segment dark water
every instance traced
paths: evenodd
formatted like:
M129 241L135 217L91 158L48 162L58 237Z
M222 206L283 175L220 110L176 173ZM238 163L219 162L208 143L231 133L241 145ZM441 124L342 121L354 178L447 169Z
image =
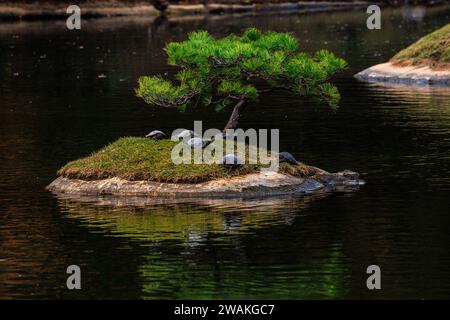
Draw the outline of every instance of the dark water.
M385 61L401 48L450 21L450 7L425 10L384 10L382 31L370 31L365 28L366 12L321 13L306 15L228 16L154 22L150 19L84 21L81 32L66 31L64 22L0 23L0 298L388 298L445 298L450 296L450 90L377 86L358 82L351 75L369 66ZM294 32L306 52L327 48L344 57L350 64L349 70L335 79L342 94L341 109L336 113L307 101L274 93L250 107L241 124L246 128L280 128L282 150L288 150L305 162L333 171L347 168L363 173L368 184L356 192L343 192L311 197L286 197L245 201L237 200L168 204L147 204L109 199L58 199L43 189L52 180L58 168L70 160L81 157L122 136L144 134L155 128L169 131L181 127L191 127L194 120L203 119L205 127L222 127L228 115L205 109L180 114L174 111L151 108L135 97L133 91L139 75L174 71L166 66L162 47L167 41L184 39L189 31L203 27L218 37L248 27ZM380 265L382 272L382 290L375 292L366 289L366 267L372 264ZM66 266L80 264L82 271L82 291L66 290Z

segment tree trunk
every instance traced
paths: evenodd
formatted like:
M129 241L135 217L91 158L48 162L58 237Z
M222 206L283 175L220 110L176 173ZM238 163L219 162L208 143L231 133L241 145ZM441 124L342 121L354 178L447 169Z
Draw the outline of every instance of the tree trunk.
M158 10L162 12L164 12L167 8L169 4L169 1L167 0L153 0L151 1L154 7Z
M245 108L247 102L243 99L236 104L228 121L228 122L223 130L224 134L226 129L237 129L239 125L239 121L241 114Z

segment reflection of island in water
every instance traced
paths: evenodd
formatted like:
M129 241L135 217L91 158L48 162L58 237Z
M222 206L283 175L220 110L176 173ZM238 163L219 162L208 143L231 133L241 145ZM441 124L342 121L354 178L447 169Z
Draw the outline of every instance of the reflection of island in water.
M242 199L165 199L146 197L81 196L62 194L57 195L62 212L68 213L65 217L78 219L87 224L105 227L114 235L155 242L169 240L184 240L186 245L198 243L210 233L220 234L239 233L244 233L252 229L281 224L290 224L295 218L297 211L308 206L314 201L326 196L326 192L309 196L260 198Z
M303 197L280 197L265 199L236 199L186 200L168 203L162 200L150 200L146 198L75 198L62 195L58 197L59 206L67 219L77 219L83 226L97 230L101 229L111 236L124 237L138 242L149 251L144 263L137 266L138 272L142 277L142 296L146 298L235 298L264 297L273 288L273 297L287 297L294 298L311 297L311 291L315 296L332 297L344 295L344 265L341 259L342 245L337 241L334 246L319 254L311 249L314 245L310 236L296 245L295 254L290 253L291 248L286 248L286 255L271 254L271 244L258 242L258 234L278 233L277 229L291 226L313 202L325 197L326 193ZM296 276L286 276L282 267L278 273L275 269L281 264L288 264ZM273 244L280 242L280 235L273 235ZM297 259L299 251L304 259ZM279 283L284 283L281 291ZM179 288L174 293L173 288ZM261 250L268 254L261 254Z

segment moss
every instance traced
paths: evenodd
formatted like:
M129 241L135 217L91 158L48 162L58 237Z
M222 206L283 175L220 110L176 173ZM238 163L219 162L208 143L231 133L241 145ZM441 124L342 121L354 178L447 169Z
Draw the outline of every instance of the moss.
M69 178L87 180L96 180L117 177L131 181L144 180L163 182L186 183L195 183L258 172L261 166L246 164L240 168L234 169L218 164L174 164L171 159L172 148L178 143L170 140L161 140L157 141L146 138L134 137L125 137L118 140L91 155L68 163L58 171L58 175ZM282 163L279 170L288 174L299 176L313 175L315 172L314 168L302 164L295 166Z
M405 65L427 65L435 69L444 68L450 68L450 24L445 26L422 38L412 45L396 54L391 60L394 64Z

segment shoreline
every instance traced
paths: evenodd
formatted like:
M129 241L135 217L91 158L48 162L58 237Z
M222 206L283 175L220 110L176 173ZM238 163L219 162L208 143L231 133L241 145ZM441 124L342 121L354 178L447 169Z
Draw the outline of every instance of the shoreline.
M228 4L224 3L202 4L183 4L169 5L164 14L168 16L210 15L217 15L231 13L255 13L278 12L314 12L318 11L349 10L369 5L367 1L342 2L314 1L312 2L300 1L298 2L263 3L247 4ZM4 3L0 5L0 21L17 20L67 19L68 15L65 9L71 4L67 3L56 4L52 3ZM89 18L131 16L138 16L155 17L159 16L163 13L148 3L137 3L97 2L94 1L79 5L81 9L81 13L82 17Z
M99 180L83 180L66 178L61 176L55 179L46 189L58 194L65 194L95 196L107 195L118 196L143 196L157 198L225 198L268 196L296 194L308 194L320 190L332 190L342 188L354 188L364 184L363 180L359 179L359 174L348 170L335 173L329 173L321 169L318 174L310 177L297 177L274 172L262 172L233 177L192 184L182 183L165 183L149 181L130 181L118 178L111 178Z
M355 75L356 78L364 81L373 82L396 83L412 85L433 85L450 86L450 70L438 71L440 70L434 70L427 66L401 66L395 65L390 62L387 62L370 67L360 72Z
M45 3L41 4L37 3L23 3L21 4L9 3L0 4L0 21L17 20L39 20L62 19L67 19L69 16L66 11L67 7L71 4L67 3L56 4L52 3ZM161 13L151 5L142 3L130 4L102 3L97 3L92 3L80 4L81 12L81 16L87 18L113 17L128 16L151 16L156 17Z
M311 2L302 1L296 2L265 3L243 4L229 4L223 3L201 4L187 4L169 5L166 12L169 16L201 14L215 14L238 13L253 13L276 12L303 12L326 11L349 9L356 8L369 5L367 1L342 2L316 1Z

